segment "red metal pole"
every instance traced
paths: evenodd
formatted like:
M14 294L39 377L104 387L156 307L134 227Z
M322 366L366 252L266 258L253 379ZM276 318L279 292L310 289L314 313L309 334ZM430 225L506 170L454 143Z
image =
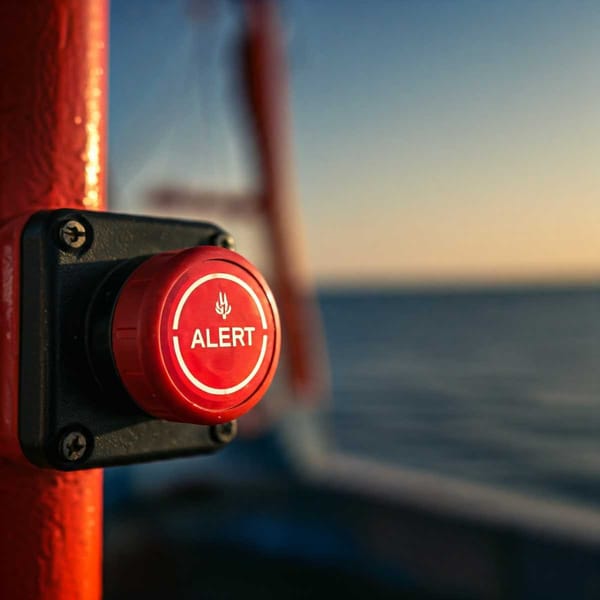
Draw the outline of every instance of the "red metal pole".
M243 71L245 90L249 102L251 122L254 132L260 177L261 205L266 217L274 262L274 279L287 342L286 350L290 366L289 371L292 387L298 394L298 399L308 402L319 400L327 388L326 358L324 354L319 315L315 311L307 269L302 250L300 213L296 208L291 141L287 68L277 3L273 0L244 0L246 24Z
M108 11L107 0L6 0L0 4L0 229L0 544L0 599L91 600L101 596L102 471L66 473L38 469L25 463L16 441L18 381L19 323L19 234L27 215L40 209L64 207L104 209L104 198Z

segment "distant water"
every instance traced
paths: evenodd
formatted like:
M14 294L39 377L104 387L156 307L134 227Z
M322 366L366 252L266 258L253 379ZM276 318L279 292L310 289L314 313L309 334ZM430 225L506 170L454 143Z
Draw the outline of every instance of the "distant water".
M334 401L327 418L341 449L388 462L543 495L600 505L600 289L565 289L549 291L493 291L462 293L339 292L320 295L332 364Z

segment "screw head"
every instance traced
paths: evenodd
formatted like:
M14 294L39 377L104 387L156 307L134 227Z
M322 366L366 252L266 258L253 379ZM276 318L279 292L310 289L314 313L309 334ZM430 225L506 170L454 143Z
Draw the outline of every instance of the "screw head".
M81 460L84 456L88 447L87 439L84 433L79 431L72 431L65 434L61 439L59 445L60 454L63 459L69 462L75 462Z
M79 249L84 246L87 240L87 233L86 228L83 223L74 219L70 219L62 224L59 230L59 237L62 244L69 249Z
M212 241L213 245L222 247L231 250L235 250L235 241L232 235L225 232L222 232L215 235Z
M228 422L215 425L210 428L210 434L213 440L218 443L223 444L227 443L233 440L237 433L237 421Z

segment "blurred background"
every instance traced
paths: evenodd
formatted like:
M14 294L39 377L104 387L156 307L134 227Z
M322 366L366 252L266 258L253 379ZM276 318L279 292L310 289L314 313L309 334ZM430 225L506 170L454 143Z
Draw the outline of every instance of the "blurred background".
M110 201L114 210L216 221L233 233L239 251L263 267L278 292L286 328L284 359L274 388L259 410L240 423L240 439L217 456L107 470L107 594L221 598L239 594L294 597L344 596L474 598L600 598L600 168L600 5L596 2L533 2L301 0L191 1L111 0ZM149 580L131 577L156 565Z

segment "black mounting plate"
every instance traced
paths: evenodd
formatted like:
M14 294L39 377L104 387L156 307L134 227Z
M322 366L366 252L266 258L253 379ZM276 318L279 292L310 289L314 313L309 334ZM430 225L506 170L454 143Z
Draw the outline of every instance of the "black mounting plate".
M202 245L222 245L231 243L231 238L221 229L209 223L62 209L35 213L25 226L22 237L21 268L21 338L19 420L19 438L24 455L35 465L62 470L104 467L212 452L230 441L235 431L235 423L223 432L210 427L163 421L147 415L136 406L116 377L98 376L99 370L91 367L95 364L94 349L90 349L90 305L103 303L96 298L100 284L113 279L116 271L127 271L127 264L135 266L135 259L162 252ZM69 247L61 238L61 229L70 219L84 224L86 241L78 248ZM72 433L84 436L85 450L73 452L69 461L65 457L64 447L66 436Z

